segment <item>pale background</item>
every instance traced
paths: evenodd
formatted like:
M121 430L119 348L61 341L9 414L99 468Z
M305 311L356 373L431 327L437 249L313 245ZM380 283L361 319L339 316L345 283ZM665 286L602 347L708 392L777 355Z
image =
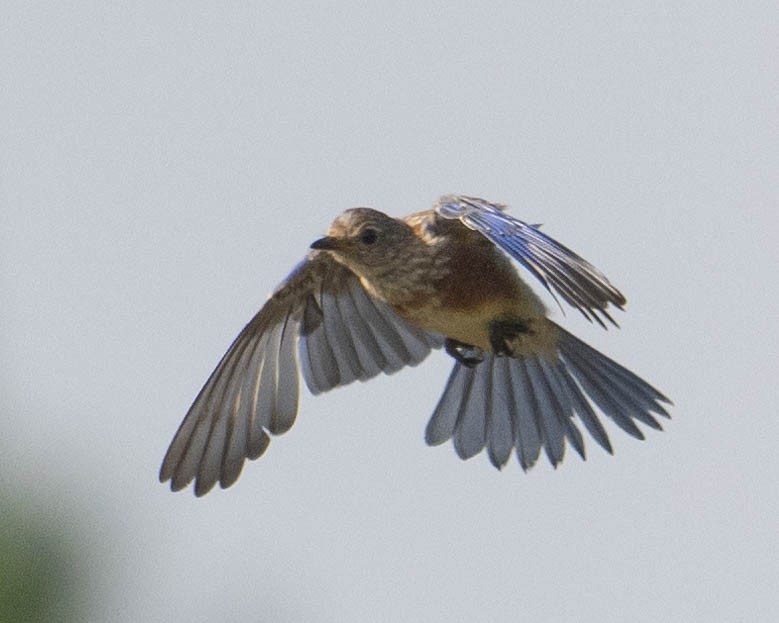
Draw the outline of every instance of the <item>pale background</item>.
M0 509L32 515L69 548L76 616L94 621L777 621L779 479L777 389L779 302L779 9L772 3L395 3L393 8L347 3L38 3L4 1L0 10L0 418ZM190 491L174 494L156 481L159 463L189 404L235 335L333 217L348 206L367 205L398 215L427 208L438 195L453 191L509 203L517 217L536 223L602 269L630 300L619 330L604 332L571 312L554 318L664 390L677 403L665 430L639 443L609 425L617 456L609 457L591 441L586 464L571 454L556 472L544 462L526 476L513 461L499 474L483 455L463 464L450 446L427 449L422 434L452 363L440 351L418 368L302 400L298 424L257 462L248 465L236 487L196 500Z

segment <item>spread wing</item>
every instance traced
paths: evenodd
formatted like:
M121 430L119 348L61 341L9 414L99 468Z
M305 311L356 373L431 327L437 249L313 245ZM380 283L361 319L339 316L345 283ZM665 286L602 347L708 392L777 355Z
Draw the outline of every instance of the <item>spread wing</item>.
M449 195L440 198L434 208L437 214L447 219L458 219L469 228L479 232L516 260L536 277L553 296L556 292L569 304L577 309L589 320L594 320L605 328L604 319L616 324L606 309L609 303L621 309L626 302L625 297L592 265L569 249L545 234L535 225L528 224L509 215L499 206L478 198L463 196Z
M172 491L183 489L195 478L195 495L205 495L218 481L224 489L237 481L246 458L255 459L262 455L270 441L269 433L277 436L289 430L298 414L299 369L310 391L315 394L358 380L365 380L382 372L392 373L407 365L416 365L442 343L439 337L411 327L383 303L369 296L353 273L333 260L329 254L314 251L298 265L237 337L201 390L179 428L164 458L160 472L161 482L170 480Z

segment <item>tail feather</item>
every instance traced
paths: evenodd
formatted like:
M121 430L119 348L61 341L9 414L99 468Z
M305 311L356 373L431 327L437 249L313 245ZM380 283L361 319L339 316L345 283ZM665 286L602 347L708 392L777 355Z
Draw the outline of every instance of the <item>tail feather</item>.
M486 445L487 425L491 408L492 360L483 363L490 368L481 374L470 374L471 380L466 389L463 402L464 408L460 410L454 430L454 445L459 458L467 459L481 452Z
M635 438L643 440L644 436L642 432L631 418L623 411L623 407L613 397L610 393L610 387L602 382L587 365L577 357L564 354L567 366L571 371L588 396L597 405L601 412L609 417L623 430Z
M568 393L564 388L560 379L558 369L561 365L554 366L542 357L539 362L546 377L550 389L550 393L555 399L559 406L559 411L562 415L562 421L565 431L565 435L569 442L583 459L585 458L584 442L581 433L575 425L572 419L575 414L575 410L571 401Z
M616 385L612 384L610 388L614 400L621 405L622 409L636 419L649 426L658 430L662 430L660 424L652 417L651 413L654 402L650 404L648 400L640 394L635 391L631 393L622 385ZM601 369L597 362L591 362L590 371L595 378L603 385L609 384L609 373Z
M656 412L671 418L659 403L671 404L670 400L663 394L655 388L632 372L596 350L570 333L558 326L561 338L560 349L565 354L575 351L581 353L584 359L622 379L624 385L633 389L634 394L647 400L647 404L652 406Z
M576 416L594 440L609 453L613 452L611 443L595 408L632 436L643 440L644 435L637 422L662 430L653 414L670 417L663 404L671 404L667 397L636 375L558 326L557 360L540 354L511 358L485 353L484 361L472 369L456 362L444 392L427 426L426 439L429 445L438 445L453 437L457 454L464 459L470 458L486 447L491 463L500 470L507 461L513 448L522 468L527 471L536 463L541 447L554 467L562 461L567 443L584 459L586 455L583 437L577 425Z
M493 415L487 420L487 447L489 459L494 467L501 469L507 463L514 448L515 430L512 414L515 410L513 399L513 395L510 391L510 371L507 358L492 358L494 366L491 386L492 392L489 414Z
M522 360L530 387L530 393L533 405L532 410L538 426L544 437L544 449L552 465L556 466L563 460L565 452L565 435L561 420L563 416L559 411L559 407L556 403L555 397L547 388L544 375L537 357L528 357Z
M526 471L533 467L539 456L544 440L542 429L539 425L534 410L535 402L532 395L532 387L529 383L525 369L517 360L508 359L509 377L514 395L514 410L512 414L515 426L515 444L517 457L523 470Z
M610 454L613 454L613 449L606 431L589 402L586 398L577 384L562 363L558 362L560 380L564 385L564 389L568 394L575 412L578 416L591 436L598 442L600 446Z
M427 444L431 446L439 445L452 438L458 417L463 407L467 402L467 394L474 375L474 370L465 366L456 364L453 368L446 385L445 390L426 428L425 439Z

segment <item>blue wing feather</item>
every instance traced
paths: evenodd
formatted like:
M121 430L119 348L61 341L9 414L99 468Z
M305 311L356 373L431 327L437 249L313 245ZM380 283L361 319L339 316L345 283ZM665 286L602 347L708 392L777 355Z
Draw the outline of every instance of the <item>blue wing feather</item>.
M580 311L588 320L597 322L605 328L604 320L617 324L606 310L609 303L621 309L626 301L623 295L593 266L574 252L541 231L537 226L526 223L507 214L502 206L474 197L451 195L440 198L434 210L445 219L458 219L466 226L480 233L526 268L553 296L558 295L569 304Z

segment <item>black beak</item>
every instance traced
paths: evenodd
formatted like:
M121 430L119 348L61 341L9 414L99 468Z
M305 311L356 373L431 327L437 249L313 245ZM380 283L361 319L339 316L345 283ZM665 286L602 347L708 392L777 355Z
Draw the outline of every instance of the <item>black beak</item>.
M330 236L325 236L311 243L310 248L318 250L335 250L340 246L337 238Z

